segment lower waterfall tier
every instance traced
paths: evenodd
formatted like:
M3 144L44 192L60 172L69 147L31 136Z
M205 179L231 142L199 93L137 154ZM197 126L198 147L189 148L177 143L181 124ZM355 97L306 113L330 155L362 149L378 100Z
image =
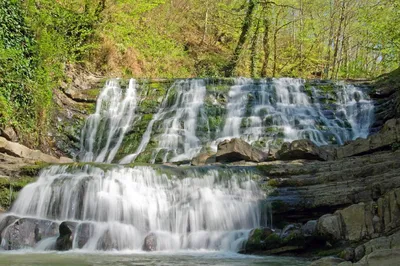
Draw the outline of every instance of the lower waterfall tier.
M72 248L80 248L90 250L169 250L192 249L228 250L237 251L241 249L251 230L268 222L266 210L261 201L266 197L249 175L239 170L219 171L211 168L201 172L196 170L184 171L179 177L172 171L144 166L129 168L117 167L107 170L87 165L82 167L53 166L43 171L37 181L25 187L14 204L10 214L2 219L0 226L2 247L6 249L16 249L28 246L44 249L50 248L61 241L54 238L60 230L60 238L67 234L71 242ZM25 236L32 241L22 240Z

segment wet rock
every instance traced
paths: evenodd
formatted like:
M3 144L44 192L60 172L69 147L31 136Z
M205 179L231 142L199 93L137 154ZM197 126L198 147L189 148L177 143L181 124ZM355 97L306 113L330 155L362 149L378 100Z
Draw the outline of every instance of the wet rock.
M354 261L358 261L362 259L365 255L365 246L363 245L359 245L361 246L356 247L354 251Z
M307 236L312 236L316 234L317 222L317 220L311 220L309 221L301 227L302 232L304 236L309 237Z
M296 140L290 143L287 142L283 144L281 148L277 154L278 159L283 160L295 160L299 159L314 160L320 160L325 161L329 160L333 158L328 152L323 149L319 147L310 140L306 139L302 139L300 140Z
M400 249L382 249L384 250L379 250L375 251L370 254L365 256L364 258L354 265L361 266L390 266L399 265L400 257Z
M77 245L78 248L83 248L93 234L94 228L93 224L86 222L85 223L81 223L77 225L75 229L76 230L76 234L74 231L75 238L74 240Z
M157 249L157 238L156 234L152 233L150 233L145 237L142 249L145 251L156 251Z
M5 216L0 215L0 244L2 241L2 234L3 230L7 228L10 224L14 223L19 217L13 215L9 215Z
M1 235L2 239L5 244L4 248L7 250L13 250L30 247L31 248L35 247L36 243L45 238L57 236L58 234L58 223L48 220L42 220L30 218L22 218L15 221L2 231Z
M291 235L296 234L296 235L300 234L301 236L301 224L290 224L286 226L285 226L280 235L280 238L284 239L290 236Z
M75 230L77 223L71 222L62 222L59 227L59 236L56 241L56 250L63 251L69 250L72 248L73 240L73 231Z
M314 261L309 265L312 266L336 266L341 263L345 261L344 260L336 257L325 257L318 260Z
M362 259L363 257L372 253L379 250L390 249L399 249L400 247L400 231L388 236L384 236L377 238L371 240L355 248L355 256L354 261L358 261Z
M372 225L367 228L366 223L367 223L366 218L368 218L364 202L363 203L355 204L348 207L342 210L338 211L339 216L340 215L344 225L343 232L346 239L352 241L360 241L368 236L372 235L373 231ZM368 216L372 219L372 217Z
M317 224L317 231L318 235L322 236L328 239L336 241L336 240L340 240L342 237L342 227L341 222L338 216L330 214L326 214L319 218Z
M240 139L235 138L230 140L226 140L218 144L218 150L216 156L216 162L232 162L244 160L244 161L261 162L267 159L268 156L269 155L253 147L246 142Z
M345 249L339 253L339 257L346 261L354 261L355 255L355 250L352 248L350 247Z
M251 231L245 248L247 253L252 253L258 251L264 251L279 248L282 246L282 241L280 237L280 233L275 232L269 228L256 228Z
M195 166L199 166L208 164L215 163L216 161L216 159L215 154L207 153L200 153L200 154L193 158L191 162L191 165Z
M109 250L118 249L113 241L113 239L111 233L109 230L106 230L103 235L99 238L97 245L97 249L106 251Z
M336 157L339 159L359 155L371 153L382 150L390 150L392 145L400 141L400 119L389 119L384 125L381 131L365 139L360 138L354 141L350 141L346 145L336 148Z

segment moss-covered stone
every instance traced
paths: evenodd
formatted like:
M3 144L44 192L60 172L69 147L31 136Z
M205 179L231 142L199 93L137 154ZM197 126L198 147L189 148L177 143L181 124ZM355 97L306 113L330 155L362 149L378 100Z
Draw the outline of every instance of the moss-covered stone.
M5 210L9 209L14 201L17 197L20 190L21 190L28 184L35 181L37 179L30 177L32 176L21 176L23 177L14 178L10 178L0 177L0 208L4 209Z
M48 163L40 162L35 163L37 164L23 166L20 170L20 175L23 176L35 177L38 176L40 171L49 165Z

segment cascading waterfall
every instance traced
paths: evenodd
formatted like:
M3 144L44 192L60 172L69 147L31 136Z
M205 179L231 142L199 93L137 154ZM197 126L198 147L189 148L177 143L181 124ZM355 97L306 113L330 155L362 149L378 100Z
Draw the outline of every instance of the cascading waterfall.
M309 88L309 95L304 86L304 81L300 79L280 78L271 81L262 80L257 83L250 79L238 79L229 92L229 101L227 105L227 116L220 139L229 139L235 137L239 137L250 143L265 142L259 146L268 148L269 144L279 141L291 141L304 138L310 139L318 145L325 145L330 143L342 144L347 140L355 139L359 137L367 137L369 133L369 128L372 123L374 106L361 90L353 85L339 84L335 87L336 100L329 105L330 110L324 108L320 100L327 96L316 87Z
M196 79L190 80L178 80L169 90L158 112L153 117L149 124L135 153L124 158L119 162L124 164L132 161L145 149L150 139L154 124L161 121L158 130L162 132L157 138L158 146L153 152L151 162L154 163L156 157L163 151L163 162L170 161L177 161L190 159L198 153L202 147L199 139L196 135L196 131L199 111L203 104L206 93L206 89L204 80ZM173 99L173 103L170 103L171 99Z
M203 173L193 172L183 179L160 173L149 167L123 168L119 167L106 171L90 166L77 169L70 169L66 166L53 166L42 172L38 180L24 188L20 194L11 211L12 215L60 221L66 220L76 224L73 248L81 248L91 250L121 250L125 249L138 250L142 248L146 236L156 236L157 250L200 249L225 250L237 251L241 249L251 229L260 226L261 218L260 202L265 196L247 174L226 172L225 174L211 169Z
M161 250L201 249L238 251L242 248L252 228L263 226L272 226L272 218L262 203L265 196L249 173L240 170L209 168L176 173L152 166L137 166L129 169L116 164L107 171L94 166L86 165L81 167L53 166L43 171L36 182L26 186L20 193L9 214L0 219L1 247L6 249L30 247L35 246L40 249L54 249L57 241L57 229L61 222L66 221L74 228L72 248L91 250L143 250L150 241L152 249ZM216 97L209 95L208 80L199 79L177 80L168 90L158 110L152 117L135 152L120 160L121 164L129 163L143 152L151 150L151 162L160 157L162 162L192 159L202 148L227 138L240 137L253 144L265 149L283 142L303 138L309 138L319 145L331 143L342 144L347 140L368 136L370 126L373 121L373 105L362 90L352 85L325 83L308 86L303 80L287 78L256 80L239 78L227 89L228 95L219 102ZM136 91L138 87L135 80L131 79L127 88L122 91L119 80L108 81L98 98L95 113L88 118L82 131L81 150L81 162L112 162L116 155L126 133L135 126L137 102ZM209 123L211 116L216 116L207 110L210 106L225 116L221 123ZM16 232L21 235L26 231L30 240L16 240Z
M130 127L135 114L136 104L136 82L133 78L129 81L129 85L124 94L117 79L113 79L106 82L105 86L97 100L95 113L89 116L82 131L81 140L81 161L86 162L104 162L111 163L119 148L126 132Z
M373 122L374 106L361 89L352 85L341 83L306 83L303 79L286 78L257 80L245 78L236 78L227 93L226 102L218 103L212 94L213 86L208 80L194 79L176 81L168 91L158 111L150 121L139 145L134 153L124 157L119 163L129 163L135 160L143 151L151 152L151 158L146 162L172 162L190 160L199 153L202 147L209 147L215 151L218 143L225 139L240 138L266 151L272 148L279 148L283 142L306 138L311 140L318 145L336 144L342 145L345 141L368 136L370 126ZM207 112L206 103L224 110L223 124L213 128L209 126L209 120L216 114ZM152 142L151 148L147 145ZM199 133L198 128L203 128Z

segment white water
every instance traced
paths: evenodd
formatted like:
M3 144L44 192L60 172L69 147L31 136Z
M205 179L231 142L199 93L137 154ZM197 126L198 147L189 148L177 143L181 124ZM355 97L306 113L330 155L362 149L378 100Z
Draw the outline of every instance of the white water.
M124 92L120 86L118 80L114 79L106 82L105 86L99 96L97 100L95 113L89 116L82 131L81 138L81 161L86 162L105 162L110 163L114 158L122 142L124 136L131 124L135 114L136 104L136 80L130 79L128 88Z
M369 128L373 121L373 104L360 89L352 85L340 84L335 92L336 98L331 107L331 116L323 114L330 110L322 110L319 98L323 97L317 88L312 87L312 98L304 91L304 81L300 79L281 78L270 81L262 80L256 85L252 79L238 79L232 87L229 93L229 102L227 106L227 116L220 140L239 137L250 143L264 140L266 148L278 138L288 141L305 138L310 139L318 145L325 145L331 143L343 144L347 140L367 137L369 133ZM248 99L251 94L253 99Z
M132 250L141 250L144 239L151 232L157 236L157 250L201 249L237 251L241 249L251 229L260 226L261 217L260 202L265 196L247 174L228 173L222 177L217 170L211 170L200 174L193 172L187 177L182 179L158 173L150 167L118 168L107 171L88 166L82 169L69 170L65 167L51 167L43 172L35 183L30 184L21 191L11 211L15 215L62 221L66 220L91 224L90 237L82 249L93 250L101 249ZM76 230L75 240L79 238L80 231ZM47 247L50 243L42 243L42 247ZM74 241L74 248L78 247Z
M194 171L185 173L182 179L164 174L149 167L124 168L120 167L105 171L88 165L81 169L69 169L65 167L49 167L42 173L37 181L25 187L14 204L11 213L21 217L34 217L38 219L49 219L60 223L67 220L76 223L73 247L91 251L96 250L142 250L145 237L154 234L157 239L157 250L224 250L237 251L242 249L251 229L271 224L272 217L260 217L267 214L259 202L266 197L247 173L210 170L201 173ZM302 80L289 78L257 81L240 77L230 89L224 125L216 129L218 140L202 139L196 135L200 124L207 124L208 118L204 109L204 103L207 97L205 80L179 80L169 89L161 106L150 122L135 153L122 159L119 163L129 163L145 150L152 139L158 145L152 148L152 162L161 156L163 162L186 160L196 155L207 142L214 142L225 138L240 137L251 143L258 143L267 148L279 141L309 138L319 145L332 142L341 144L347 140L367 136L373 119L373 105L361 90L355 86L342 84L335 91L335 101L329 109L322 100L327 97L320 89L313 87L307 95ZM82 162L111 162L116 154L125 134L132 125L136 107L136 83L132 79L124 93L117 80L109 80L99 96L95 113L88 118L82 133ZM37 249L46 250L54 246L55 237L39 241ZM6 247L6 241L3 237L1 246ZM207 135L211 136L209 125Z
M151 158L149 162L171 162L189 160L198 154L203 147L209 147L215 151L219 141L234 138L240 138L266 151L270 148L279 148L283 142L306 138L311 140L318 145L335 144L342 145L345 141L360 138L366 138L369 133L369 129L374 119L374 104L361 89L349 84L339 83L323 83L307 88L304 80L291 78L267 79L256 80L244 78L236 78L227 95L227 102L223 108L226 114L222 125L211 132L208 123L210 116L204 106L205 100L214 105L221 106L211 93L213 84L207 84L212 88L207 94L206 87L207 80L194 79L176 81L169 90L157 113L153 117L149 124L136 151L122 159L120 163L129 163L133 161L144 151L151 153ZM201 137L197 129L201 124ZM329 87L328 91L324 91L324 87ZM152 141L152 147L147 146ZM212 140L209 136L216 136Z
M158 145L156 149L154 149L151 161L153 164L160 152L162 154L162 161L178 161L190 159L196 155L202 147L199 139L196 135L197 123L200 110L204 103L204 98L206 94L206 89L204 80L197 79L190 80L177 80L169 90L158 112L153 117L149 123L140 143L135 153L127 156L119 162L125 164L134 160L146 147L150 139L154 124L160 122L157 130L162 132L156 138ZM171 106L169 101L170 97L174 97L174 101Z

